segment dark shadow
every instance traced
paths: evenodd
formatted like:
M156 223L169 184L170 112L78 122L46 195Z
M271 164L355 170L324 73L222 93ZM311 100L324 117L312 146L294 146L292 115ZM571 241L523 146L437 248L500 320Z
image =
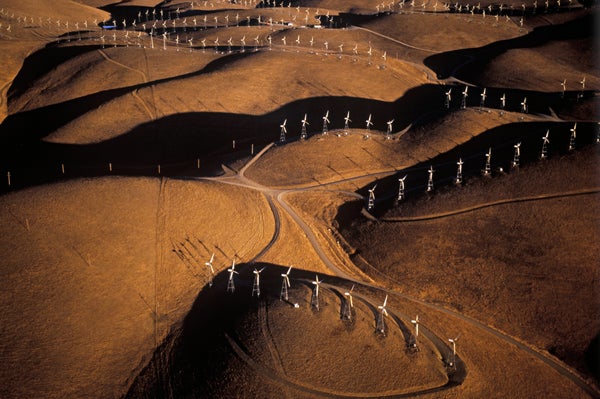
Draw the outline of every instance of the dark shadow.
M511 39L495 42L479 48L463 49L436 54L426 58L423 63L437 73L438 78L446 79L452 76L474 84L478 84L488 65L497 57L511 49L537 47L553 41L558 42L586 38L594 39L594 23L597 13L589 13L581 17L561 24L538 27L526 35Z

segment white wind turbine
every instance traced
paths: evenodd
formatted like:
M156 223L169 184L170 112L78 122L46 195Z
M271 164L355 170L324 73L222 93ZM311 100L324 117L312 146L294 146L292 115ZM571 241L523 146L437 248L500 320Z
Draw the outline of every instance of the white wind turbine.
M468 96L468 86L465 86L465 88L463 92L462 93L462 99L461 108L466 108L466 100Z
M512 165L513 169L514 168L518 167L520 163L520 148L521 142L520 142L514 145L514 155Z
M280 135L280 142L282 143L286 141L286 137L287 131L286 127L287 119L285 119L283 123L280 126L281 130Z
M351 122L350 115L350 111L348 111L346 117L344 119L344 128L346 133L348 132L349 128L349 122Z
M292 269L292 266L290 266L286 273L282 273L281 275L282 279L282 283L280 295L280 300L284 299L284 300L288 301L288 290L290 287L290 283L289 276Z
M385 322L384 317L388 316L388 313L386 308L387 304L388 295L386 295L383 304L378 306L379 311L377 320L377 324L376 328L379 333L384 334L385 334Z
M370 113L369 116L367 120L365 121L366 123L366 129L369 130L370 130L370 127L374 125L373 124L371 120L372 119L372 115Z
M311 305L317 309L318 311L319 309L319 290L320 284L324 281L320 281L318 277L318 275L316 275L316 279L311 283L315 286L313 292L311 300Z
M547 158L547 147L550 141L549 138L549 128L544 136L542 138L543 140L540 158L542 160Z
M485 100L487 96L486 93L486 88L484 88L482 93L480 94L481 98L480 105L480 109L483 109L485 105Z
M523 113L527 113L527 97L524 97L523 101L520 103L521 107L521 112Z
M215 273L214 270L213 265L215 254L213 253L209 261L207 262L205 262L205 264L208 268L209 274L209 286L212 287L213 283L213 277Z
M306 126L310 124L309 123L307 119L307 114L305 114L304 117L301 122L302 123L301 132L301 140L305 140L307 137L307 133Z
M456 343L458 340L460 336L460 334L453 338L449 338L448 340L452 345L452 362L450 363L450 367L454 367L455 366L456 358Z
M415 336L414 343L414 347L417 347L417 344L419 332L419 317L420 316L416 315L415 319L411 320L411 323L414 325L415 329L414 338Z
M574 123L574 126L570 130L569 150L570 151L575 149L576 139L576 135L577 123Z
M264 267L258 270L256 268L253 270L254 278L253 286L252 291L252 296L257 295L255 296L260 297L260 274L265 269Z
M369 194L368 201L368 209L369 211L373 209L374 208L375 198L375 190L377 186L377 184L375 184L372 188L368 190Z
M452 88L451 88L446 92L445 93L445 106L448 110L450 108L451 96Z
M564 97L566 89L566 79L564 79L561 83L562 90L561 97Z
M232 294L235 290L234 278L234 274L239 274L235 269L235 259L234 257L231 268L227 269L229 273L227 289L228 292L232 292Z
M462 182L462 174L464 161L463 163L462 158L459 158L459 160L457 163L457 175L455 181L456 184L461 184Z
M428 177L427 192L429 192L433 191L434 187L433 180L433 176L434 170L432 165L430 165L430 167L428 170Z
M329 116L329 110L327 110L325 116L322 117L323 121L323 123L322 134L324 135L328 133L328 124L330 123Z
M501 103L501 110L502 110L501 112L502 114L505 108L506 102L506 96L504 92L500 99Z
M491 173L491 157L492 153L491 146L486 154L486 159L485 166L483 174L488 177Z
M387 121L387 137L389 140L391 133L392 135L393 127L393 123L395 119L391 119L393 120Z
M347 320L351 320L352 318L352 309L354 308L353 303L353 298L352 293L356 285L352 285L351 289L348 291L344 292L345 299L345 303L343 314L343 318Z
M399 183L399 188L397 200L398 202L402 201L405 197L405 179L407 178L407 174L403 177L398 179Z

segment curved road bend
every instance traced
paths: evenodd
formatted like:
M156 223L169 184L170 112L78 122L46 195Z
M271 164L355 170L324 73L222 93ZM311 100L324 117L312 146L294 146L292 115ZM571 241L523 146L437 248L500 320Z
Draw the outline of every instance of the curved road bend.
M384 291L392 295L411 301L457 318L491 334L507 343L512 344L543 362L574 383L593 398L600 398L600 393L595 387L588 383L577 373L559 360L546 353L540 351L509 335L468 316L441 306L429 303L411 296L394 291L387 290L377 285L357 280L338 268L329 258L323 250L312 230L294 210L283 200L283 196L288 192L304 191L316 188L320 188L335 183L320 184L299 189L276 190L265 187L239 174L237 176L225 178L209 178L208 180L220 181L224 183L238 185L264 192L267 196L275 196L276 200L305 233L313 248L327 267L336 275L350 281ZM387 174L396 172L390 171L344 179L339 181L344 181ZM258 160L272 145L265 148L249 161L249 166ZM269 249L277 239L279 232L279 225L276 221L276 230L271 242L267 245ZM274 218L279 222L279 214L270 199L271 210L274 210ZM387 276L389 280L401 287L399 282ZM261 251L260 256L264 255L268 249ZM245 172L247 167L241 169Z

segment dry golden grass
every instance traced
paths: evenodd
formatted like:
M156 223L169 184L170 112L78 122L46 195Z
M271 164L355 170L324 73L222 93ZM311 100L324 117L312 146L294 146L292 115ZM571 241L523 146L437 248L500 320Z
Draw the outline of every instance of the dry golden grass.
M402 285L403 291L435 303L442 303L518 337L559 357L583 371L583 352L600 327L598 320L593 317L595 305L591 298L597 297L598 255L594 247L599 231L598 194L587 195L502 205L444 218L419 222L368 224L344 232L346 237L370 263ZM430 198L404 204L396 212L405 216L440 212L503 198L517 198L530 195L596 187L598 180L596 171L597 155L595 148L566 158L552 160L488 182L477 181L460 188L452 188ZM395 237L393 243L403 243L399 247L384 238ZM565 175L574 177L567 183Z
M269 241L273 233L273 219L269 217L268 206L260 194L221 184L149 179L112 178L76 181L37 188L2 197L1 231L4 238L0 247L2 262L2 349L5 365L2 370L3 391L13 397L45 396L49 397L118 396L125 392L137 368L144 365L154 347L153 311L158 310L157 338L161 339L186 313L198 291L207 282L204 264L212 251L216 252L215 268L217 272L229 266L235 253L242 262L252 257ZM191 265L185 265L173 251L173 244L185 241L188 236L199 247ZM244 197L244 207L239 207L238 199Z

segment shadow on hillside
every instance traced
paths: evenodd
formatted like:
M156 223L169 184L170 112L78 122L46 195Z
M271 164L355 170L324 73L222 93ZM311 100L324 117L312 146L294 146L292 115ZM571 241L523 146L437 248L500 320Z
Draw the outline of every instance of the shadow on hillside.
M488 64L492 62L495 58L512 49L537 47L553 41L558 42L586 38L594 39L594 29L597 13L589 13L579 18L557 25L549 25L535 28L532 32L516 38L495 42L479 48L463 49L436 54L426 58L423 63L437 73L438 78L445 79L453 76L459 79L476 84L481 80L481 75L485 73Z
M395 175L384 178L361 188L357 191L367 199L369 189L376 183L376 206L373 213L377 216L383 215L392 207L396 205L399 184L397 179L406 176L405 185L405 201L413 201L427 195L428 169L433 165L434 173L434 191L430 194L435 196L435 191L443 187L453 185L457 175L457 162L460 158L464 163L462 172L463 182L474 176L480 176L485 167L487 149L492 149L491 168L492 175L510 173L515 151L514 145L520 143L520 165L539 161L542 145L542 138L549 129L548 157L562 156L568 152L572 123L562 122L529 122L506 124L489 130L458 146L425 162L420 163L410 168L398 171ZM579 123L577 127L576 150L594 144L597 136L597 123ZM354 219L358 216L358 203L346 207L336 218L339 224L348 227L353 219L349 213L354 211ZM415 141L415 146L427 140L427 131L425 126L415 137L407 137L408 140Z
M175 114L142 124L122 135L99 143L80 145L59 144L46 142L41 139L59 127L119 96L126 95L135 89L178 78L171 78L156 82L110 90L9 116L0 127L0 135L4 144L0 150L0 169L12 172L11 190L63 179L114 174L140 176L156 176L161 165L160 174L168 176L195 175L213 175L220 172L222 163L249 156L255 146L255 153L269 142L279 142L281 123L287 118L287 142L298 140L300 136L301 122L306 112L309 123L309 135L321 134L322 116L329 110L330 130L343 128L347 110L351 113L351 127L364 128L364 122L371 113L375 131L385 131L387 121L394 118L394 131L400 131L412 124L413 128L436 119L448 112L454 112L460 103L454 100L449 111L443 107L444 93L450 86L424 85L408 90L403 96L392 103L351 97L316 97L292 102L268 114L258 116L209 112ZM559 93L541 93L489 88L487 107L499 106L500 92L507 94L507 110L518 109L522 97L528 97L531 112L543 113L551 107L558 112L564 107L573 107L570 94L561 100ZM220 58L200 71L185 76L191 76L215 69L228 61ZM467 104L474 106L479 97L473 88ZM66 165L67 173L62 173L60 164ZM247 56L242 53L223 58ZM460 92L462 87L454 86L454 92ZM1 184L0 191L6 191L8 187ZM201 169L196 168L199 159Z
M179 327L168 336L165 341L155 352L149 363L132 383L126 398L189 397L221 397L226 392L237 389L236 382L241 384L238 389L244 389L247 382L240 379L249 378L264 381L263 377L259 377L249 364L242 363L244 368L249 369L243 376L239 374L239 363L232 367L233 359L238 356L227 339L229 336L241 346L245 345L239 334L250 336L261 333L260 329L254 332L246 330L254 324L260 307L265 306L266 302L279 301L281 285L281 274L287 272L287 267L264 263L235 265L239 274L234 277L235 289L233 293L227 291L228 272L225 270L216 276L212 287L205 286L198 294L190 310ZM296 269L292 269L290 276L291 283L290 300L294 302L294 288L301 284L301 280L314 278L314 273ZM261 275L261 294L260 299L252 295L253 275L254 268L265 268ZM349 285L340 279L328 276L325 280L330 283ZM233 380L227 375L232 372L238 373L237 378ZM290 301L290 311L295 311Z

